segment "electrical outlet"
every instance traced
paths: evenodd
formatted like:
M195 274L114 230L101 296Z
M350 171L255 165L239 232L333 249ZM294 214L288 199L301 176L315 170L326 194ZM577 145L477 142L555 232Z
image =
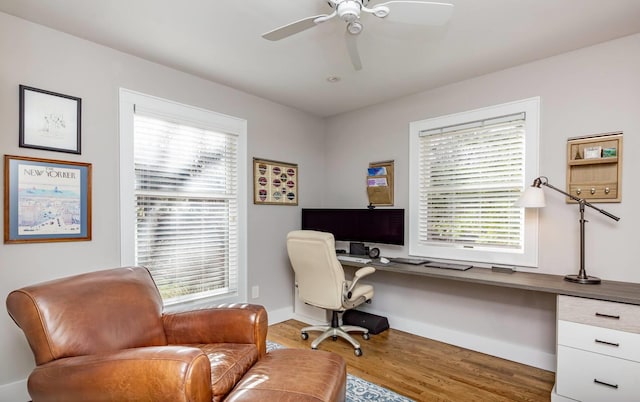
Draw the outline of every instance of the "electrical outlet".
M259 286L253 286L252 289L252 298L255 299L259 297Z

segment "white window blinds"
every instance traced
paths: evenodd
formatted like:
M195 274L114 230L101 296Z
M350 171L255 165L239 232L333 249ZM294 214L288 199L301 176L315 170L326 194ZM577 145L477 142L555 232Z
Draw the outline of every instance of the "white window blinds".
M524 186L538 176L538 139L540 99L536 97L427 119L410 123L409 253L418 256L470 262L535 267L538 261L538 235L537 212L513 206Z
M135 172L135 206L136 212L135 235L135 263L149 268L166 304L237 292L238 288L238 135L198 127L197 122L190 123L136 108L134 119L134 135L133 148Z
M469 248L522 249L522 228L523 222L521 210L513 206L520 194L524 180L525 134L525 113L472 122L464 124L421 131L419 141L419 242L456 245Z

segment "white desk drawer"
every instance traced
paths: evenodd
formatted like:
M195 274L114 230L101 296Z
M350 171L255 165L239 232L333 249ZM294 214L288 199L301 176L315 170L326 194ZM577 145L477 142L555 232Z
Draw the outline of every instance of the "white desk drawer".
M559 395L585 402L618 402L638 402L640 395L640 364L625 360L584 351L564 346L558 346L558 364L556 376L556 387Z
M640 333L640 306L614 302L569 296L558 295L558 320L570 321L629 332Z
M640 334L637 334L571 322L568 321L558 320L558 344L584 350L630 360L640 362Z

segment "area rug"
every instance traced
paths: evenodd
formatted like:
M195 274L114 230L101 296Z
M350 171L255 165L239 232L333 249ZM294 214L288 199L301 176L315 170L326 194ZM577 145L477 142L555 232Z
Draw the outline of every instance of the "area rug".
M346 402L369 402L373 401L390 402L414 402L414 401L378 385L372 383L347 373L346 392ZM284 348L284 346L267 340L267 352L275 349Z

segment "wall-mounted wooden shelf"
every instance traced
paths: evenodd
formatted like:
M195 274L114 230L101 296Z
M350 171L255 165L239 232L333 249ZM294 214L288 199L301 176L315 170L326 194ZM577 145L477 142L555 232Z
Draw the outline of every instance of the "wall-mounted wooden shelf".
M616 157L606 157L608 158L592 159L583 160L585 159L577 160L575 160L569 161L568 165L570 166L591 165L601 164L614 163L618 163L618 158Z
M612 133L569 139L567 143L567 192L580 198L584 198L592 203L603 202L621 202L622 143L622 132ZM568 198L566 202L576 202Z

